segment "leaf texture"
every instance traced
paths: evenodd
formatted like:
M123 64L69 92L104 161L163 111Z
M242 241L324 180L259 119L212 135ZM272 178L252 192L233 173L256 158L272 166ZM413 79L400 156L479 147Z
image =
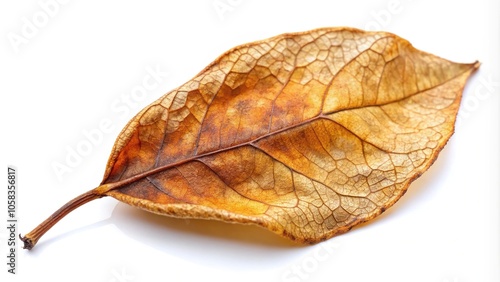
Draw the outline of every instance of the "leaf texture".
M236 47L221 56L190 81L160 98L135 116L121 132L111 153L102 184L119 183L105 194L131 205L156 213L170 216L215 219L231 222L257 224L296 241L314 243L347 231L355 225L373 218L395 203L405 192L411 182L423 173L432 163L453 132L462 91L467 78L479 64L457 64L417 50L406 41L390 33L368 32L347 28L327 28L300 33L285 34L265 40Z
M315 243L341 233L382 213L403 195L412 181L428 169L452 134L464 86L468 77L479 67L479 63L467 64L454 63L416 49L407 41L393 34L381 32L369 32L348 28L325 28L306 32L286 34L236 47L222 55L191 80L157 100L137 114L120 133L112 150L101 185L69 202L22 239L30 250L42 235L70 211L87 202L105 196L111 196L121 201L154 213L178 217L213 219L236 223L256 224L298 242Z

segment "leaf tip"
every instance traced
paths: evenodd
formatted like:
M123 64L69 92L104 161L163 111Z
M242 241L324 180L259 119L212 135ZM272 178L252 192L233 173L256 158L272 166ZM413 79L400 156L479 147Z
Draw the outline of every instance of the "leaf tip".
M475 62L471 64L474 70L480 69L479 68L481 64L480 62L476 60Z

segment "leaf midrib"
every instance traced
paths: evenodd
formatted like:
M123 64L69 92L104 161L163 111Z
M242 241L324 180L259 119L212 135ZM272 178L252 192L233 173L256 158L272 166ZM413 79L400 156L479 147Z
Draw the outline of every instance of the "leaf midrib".
M273 132L269 132L254 139L238 144L224 148L189 157L182 160L157 167L125 179L110 183L105 183L109 186L109 191L117 189L142 179L180 165L185 164L198 159L247 146L251 146L262 150L256 143L264 139L305 125L320 119L325 119L341 126L350 132L359 139L385 152L388 151L361 138L349 129L333 120L327 116L333 114L363 108L370 108L379 107L403 101L427 91L440 86L460 76L468 70L465 71L454 76L447 80L419 92L414 93L403 98L388 102L376 105L362 106L347 109L343 109L338 111L318 114L318 115L295 124L285 127ZM273 157L277 161L281 163L282 162ZM284 164L286 167L290 167L288 165Z

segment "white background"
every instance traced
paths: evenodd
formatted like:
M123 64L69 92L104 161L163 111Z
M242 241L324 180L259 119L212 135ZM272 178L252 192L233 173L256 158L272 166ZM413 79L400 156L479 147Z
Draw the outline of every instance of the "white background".
M498 1L271 1L208 0L204 1L70 1L51 8L45 22L43 4L49 0L35 1L3 1L0 5L0 29L1 168L14 164L18 170L18 203L19 232L25 234L67 201L99 184L113 143L120 130L135 113L163 94L189 80L219 55L231 47L283 33L329 26L346 26L391 31L409 40L415 47L458 62L479 61L483 64L467 85L456 132L434 165L419 179L412 184L407 194L393 207L377 219L345 234L315 246L296 246L263 229L215 222L172 219L143 212L109 198L94 201L71 213L44 236L32 251L18 250L18 276L8 275L5 260L8 234L6 228L0 228L2 261L0 271L10 281L376 281L422 281L433 282L500 281L499 212L499 100L500 78ZM54 163L66 164L69 151L88 141L83 132L95 132L106 120L112 128L90 147L78 162L59 178L52 167ZM169 73L143 96L130 96L148 74L147 68ZM1 199L2 221L6 223L6 190ZM29 22L38 24L24 36Z

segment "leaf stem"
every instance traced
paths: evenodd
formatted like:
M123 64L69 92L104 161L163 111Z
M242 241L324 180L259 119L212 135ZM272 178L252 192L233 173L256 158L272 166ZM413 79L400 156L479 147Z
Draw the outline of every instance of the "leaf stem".
M105 184L78 196L67 203L55 212L52 215L23 237L19 234L20 239L24 242L24 249L31 250L36 244L41 237L49 230L60 220L72 211L80 206L89 202L96 199L106 196L103 192L108 190Z

